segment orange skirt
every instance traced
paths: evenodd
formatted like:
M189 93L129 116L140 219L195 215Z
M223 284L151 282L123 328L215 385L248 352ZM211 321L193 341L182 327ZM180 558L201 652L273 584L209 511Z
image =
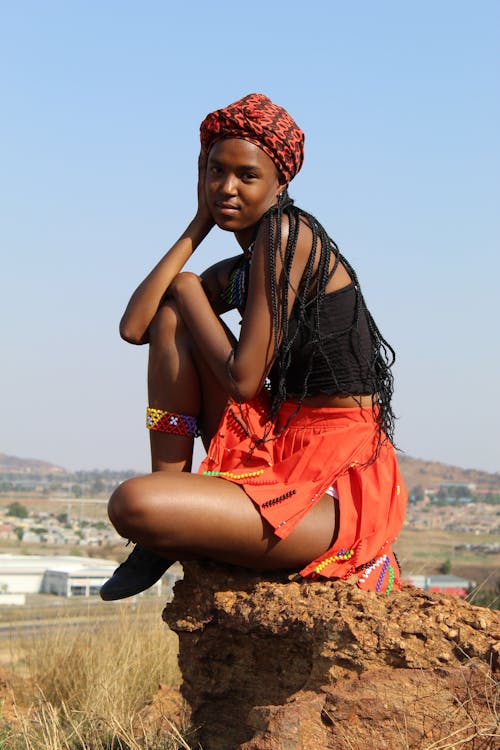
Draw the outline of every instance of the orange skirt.
M267 420L269 404L266 393L245 404L231 403L226 409L217 432L199 469L199 473L218 475L241 486L279 538L285 538L330 486L335 485L339 504L338 535L332 547L300 572L305 577L347 578L354 574L361 588L388 591L400 587L398 564L390 547L400 530L404 519L407 495L399 470L393 446L387 440L381 447L377 459L369 464L376 450L378 432L372 409L368 407L338 408L322 408L302 406L280 435L279 431L296 408L295 402L287 402L282 407L274 428ZM266 442L257 442L266 433Z

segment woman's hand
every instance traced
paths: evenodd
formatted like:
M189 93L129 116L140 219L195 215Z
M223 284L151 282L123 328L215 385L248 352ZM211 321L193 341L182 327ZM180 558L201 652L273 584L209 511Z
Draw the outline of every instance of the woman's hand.
M198 206L195 221L199 221L206 226L208 231L213 227L215 223L207 205L206 198L205 184L207 163L207 155L200 149L198 160L198 179L197 188Z

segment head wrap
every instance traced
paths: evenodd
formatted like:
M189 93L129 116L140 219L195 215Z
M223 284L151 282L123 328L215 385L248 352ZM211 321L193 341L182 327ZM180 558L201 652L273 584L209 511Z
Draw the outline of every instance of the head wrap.
M261 148L271 159L288 183L297 173L303 164L304 134L286 110L275 104L264 94L254 93L246 96L236 102L209 114L203 121L200 127L200 138L203 151L207 154L216 141L227 138L239 138L250 142Z

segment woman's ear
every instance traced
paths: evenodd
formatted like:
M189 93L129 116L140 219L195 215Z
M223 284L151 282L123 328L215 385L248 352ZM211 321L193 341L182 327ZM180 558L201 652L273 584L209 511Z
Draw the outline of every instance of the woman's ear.
M288 185L288 183L285 177L279 172L278 173L278 192L277 197L278 201L280 199L282 194L287 191Z

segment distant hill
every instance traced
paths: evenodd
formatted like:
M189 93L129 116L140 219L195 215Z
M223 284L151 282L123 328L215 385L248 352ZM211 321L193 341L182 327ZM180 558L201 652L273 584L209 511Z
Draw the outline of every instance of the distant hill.
M404 455L398 454L398 461L402 475L409 490L417 485L422 485L423 489L444 483L474 483L478 489L485 489L500 492L500 473L491 473L474 469L465 469L436 462L417 459Z
M427 488L447 482L466 483L473 483L480 489L487 489L500 492L500 472L490 473L473 469L465 469L436 462L413 458L406 455L398 454L398 459L402 475L409 490L419 484ZM21 458L0 453L0 474L12 473L56 475L71 474L67 470L59 466L47 462L29 458Z
M27 458L21 458L0 453L0 473L18 473L48 475L65 474L68 472L63 468L47 462L35 459Z

